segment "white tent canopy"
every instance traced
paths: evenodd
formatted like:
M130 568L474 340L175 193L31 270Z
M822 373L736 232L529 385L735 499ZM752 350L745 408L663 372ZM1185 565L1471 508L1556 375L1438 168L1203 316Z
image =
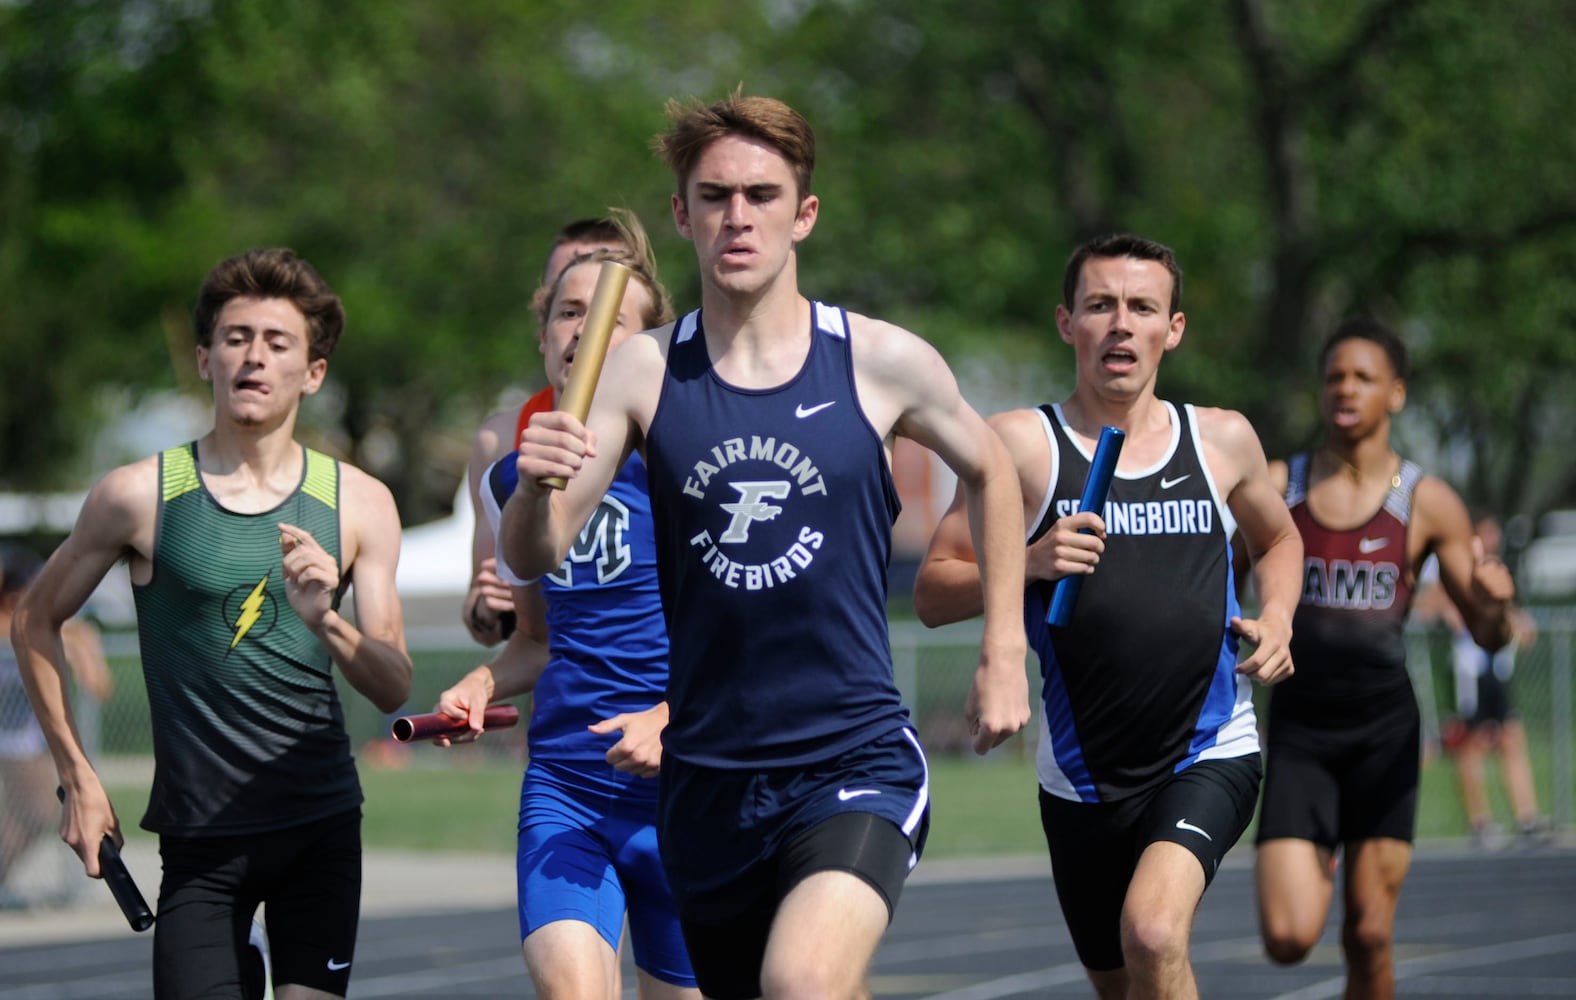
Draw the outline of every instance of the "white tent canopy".
M402 597L454 596L457 616L459 603L469 586L471 573L470 562L474 515L466 482L462 480L456 493L452 514L447 518L403 529L396 587Z

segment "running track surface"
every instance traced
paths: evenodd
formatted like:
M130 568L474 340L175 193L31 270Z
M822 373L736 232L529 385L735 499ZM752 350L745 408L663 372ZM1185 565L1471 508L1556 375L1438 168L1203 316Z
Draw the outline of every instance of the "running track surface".
M1576 997L1576 851L1568 847L1486 853L1444 849L1420 849L1402 896L1397 927L1398 996L1440 998ZM872 969L870 984L876 997L948 1000L1092 995L1055 903L1047 865L1030 861L1008 865L946 868L927 876L923 863L908 887ZM350 997L531 997L518 947L516 917L510 907L362 919ZM1192 955L1202 997L1306 1000L1341 996L1342 983L1337 926L1339 903L1317 951L1299 968L1279 969L1263 960L1256 933L1249 854L1239 849L1229 859L1204 899L1195 924ZM7 1000L105 1000L148 997L151 936L125 933L101 940L10 948L0 940L0 998ZM626 997L635 996L626 957Z

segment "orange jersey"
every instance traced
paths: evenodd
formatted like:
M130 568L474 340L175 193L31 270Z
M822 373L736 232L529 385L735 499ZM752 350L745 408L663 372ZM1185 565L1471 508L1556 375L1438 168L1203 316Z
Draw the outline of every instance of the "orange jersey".
M524 432L528 425L531 417L534 413L552 411L555 407L555 394L552 386L547 386L527 400L521 407L517 421L515 436L511 444L511 450L518 449Z

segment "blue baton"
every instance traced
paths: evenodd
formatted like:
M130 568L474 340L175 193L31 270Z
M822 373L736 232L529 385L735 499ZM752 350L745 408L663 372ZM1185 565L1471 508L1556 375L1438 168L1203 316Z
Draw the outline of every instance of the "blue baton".
M1125 432L1115 427L1105 426L1101 431L1080 500L1080 511L1093 510L1098 513L1104 506L1125 438ZM1057 579L1046 621L1051 626L1065 627L1070 620L1085 574L1074 574ZM1092 533L1086 528L1083 533Z

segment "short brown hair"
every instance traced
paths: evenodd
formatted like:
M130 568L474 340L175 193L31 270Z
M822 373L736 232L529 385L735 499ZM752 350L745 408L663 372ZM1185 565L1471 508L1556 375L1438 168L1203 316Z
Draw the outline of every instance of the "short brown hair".
M1173 314L1179 311L1182 296L1183 276L1174 251L1164 244L1131 234L1117 233L1094 238L1075 250L1069 259L1064 274L1064 304L1068 310L1074 310L1078 284L1084 263L1092 258L1105 259L1126 257L1160 263L1171 275L1173 283L1169 312Z
M648 293L648 304L640 319L644 329L655 329L673 320L673 309L670 296L658 277L655 256L646 232L636 213L624 208L611 208L605 221L613 233L606 241L628 249L601 249L576 255L564 267L560 273L538 288L533 297L533 310L540 330L546 328L549 317L549 311L564 277L571 268L580 263L612 260L629 267L632 272L631 279L644 285Z
M608 244L633 249L627 241L630 234L612 217L578 219L566 224L555 235L549 245L542 277L543 284L553 283L559 275L548 274L546 269L551 262L553 254L558 248L566 244Z
M754 139L773 147L787 162L795 177L798 200L810 195L815 159L815 140L812 128L803 116L783 102L773 98L743 95L742 86L725 98L707 106L692 98L686 101L670 99L665 108L671 128L652 139L653 150L676 175L680 197L685 197L688 178L705 149L716 140L732 135Z
M309 356L311 360L327 359L333 352L344 327L344 308L339 298L311 265L289 248L254 249L223 261L211 270L202 283L194 313L194 328L199 346L210 349L217 318L227 303L236 298L276 298L290 301L306 317L309 333Z

